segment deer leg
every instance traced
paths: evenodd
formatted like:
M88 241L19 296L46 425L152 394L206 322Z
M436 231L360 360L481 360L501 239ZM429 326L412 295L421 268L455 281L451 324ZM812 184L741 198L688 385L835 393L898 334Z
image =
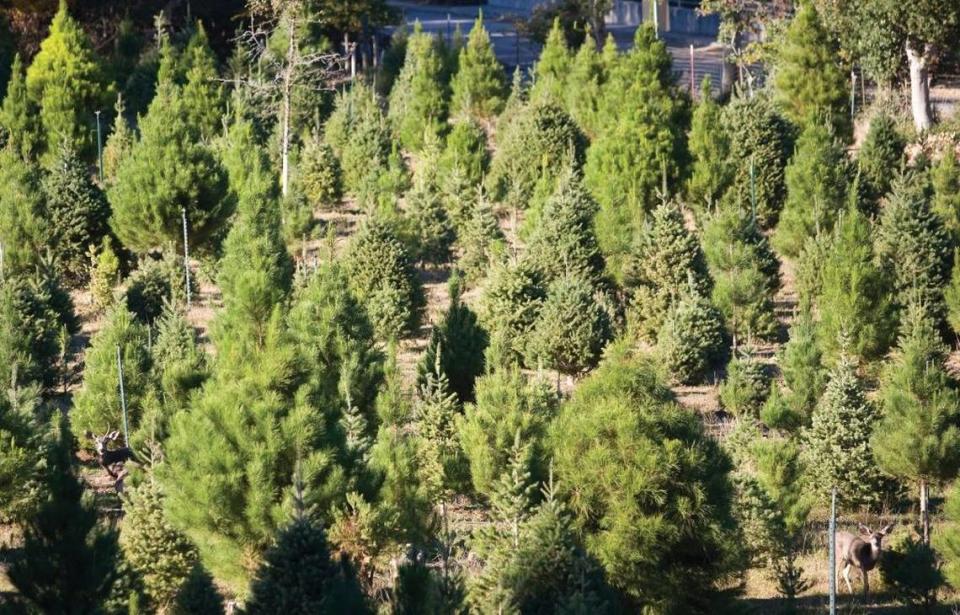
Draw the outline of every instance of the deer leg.
M852 594L852 587L850 579L849 574L851 567L851 563L847 562L844 567L842 574L848 588L848 592Z
M867 599L869 586L868 585L868 575L867 571L863 570L862 573L863 583L864 601L866 602Z
M113 470L110 465L105 464L101 464L101 468L102 466L107 472L110 476L111 478L115 479L117 478L117 474Z

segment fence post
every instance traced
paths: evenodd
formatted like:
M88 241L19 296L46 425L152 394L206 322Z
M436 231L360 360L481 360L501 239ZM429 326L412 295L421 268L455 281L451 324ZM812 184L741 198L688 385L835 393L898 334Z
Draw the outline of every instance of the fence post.
M101 119L101 110L95 111L97 126L97 145L98 151L99 173L99 181L102 187L103 185L104 178L103 175L103 153L102 142Z
M695 67L694 45L690 44L689 48L690 58L690 64L689 68L690 72L690 90L691 100L694 100L696 96Z
M124 383L121 352L119 343L116 347L116 351L118 370L119 389L121 404L125 446L129 446L128 430L127 409L125 397Z
M188 232L185 208L181 208L183 233L184 257L185 282L186 286L186 303L188 310L191 306L191 292L189 260L188 243Z
M836 486L831 491L831 510L829 524L829 578L829 611L830 615L836 615Z

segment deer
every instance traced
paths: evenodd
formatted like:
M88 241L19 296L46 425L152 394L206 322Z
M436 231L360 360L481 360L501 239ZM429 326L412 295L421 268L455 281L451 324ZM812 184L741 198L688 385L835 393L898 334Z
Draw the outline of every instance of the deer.
M135 459L133 452L129 447L125 446L113 449L106 448L109 443L115 443L120 435L118 431L112 431L98 437L88 430L85 435L93 441L99 465L114 479L116 490L122 491L123 480L126 475L126 470L122 468L119 473L114 470L113 466Z
M837 568L838 573L843 566L843 577L850 593L853 593L852 587L849 575L851 567L856 567L862 572L864 598L866 599L868 592L868 573L877 565L882 553L882 540L893 528L894 524L889 524L874 533L870 528L862 524L858 524L859 536L843 531L836 533L836 552L838 557Z

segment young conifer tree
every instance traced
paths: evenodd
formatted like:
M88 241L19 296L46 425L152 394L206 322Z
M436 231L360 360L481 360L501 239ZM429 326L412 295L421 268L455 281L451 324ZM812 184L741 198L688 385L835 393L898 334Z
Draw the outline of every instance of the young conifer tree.
M774 237L774 246L784 255L793 258L797 257L808 239L820 232L830 232L846 202L847 185L846 176L846 155L844 149L834 138L828 127L817 121L807 124L797 143L797 150L786 169L787 198Z
M800 418L800 424L808 425L810 417L823 391L826 378L822 353L817 337L817 328L808 306L801 306L800 311L795 317L789 329L789 340L782 348L778 360L778 364L784 377L784 381L790 392L786 403Z
M423 145L425 134L439 135L447 115L447 86L443 79L443 60L439 46L433 35L422 30L422 26L418 22L407 42L406 55L403 67L390 93L388 116L400 142L407 149L418 151Z
M693 159L693 166L685 188L688 200L697 211L702 211L719 202L733 181L735 169L731 153L730 139L722 122L721 108L713 99L710 76L705 76L700 88L700 101L694 109L688 140L688 148Z
M940 216L932 210L923 178L907 174L895 179L890 193L883 206L875 239L875 247L879 262L891 277L893 288L892 299L897 306L904 307L913 302L920 302L939 326L945 315L942 289L948 282L952 264L951 239Z
M675 202L663 201L653 212L651 221L635 247L625 269L627 286L633 290L629 315L632 325L643 338L653 341L674 304L687 292L703 295L709 295L712 285L705 258L697 237L686 228L682 214Z
M51 245L55 245L59 267L67 280L77 285L84 284L88 273L88 255L90 247L99 245L108 232L109 206L103 193L91 180L87 166L70 147L66 141L59 146L56 156L43 181L46 218L49 222L48 231Z
M840 350L838 342L842 333L849 345L847 351L865 360L872 360L884 355L893 339L895 323L890 297L890 281L888 275L876 265L871 239L873 234L870 221L851 204L842 214L833 233L833 238L825 258L819 265L822 277L822 287L815 300L820 316L818 327L820 341L827 363L833 363Z
M17 602L29 609L46 613L95 612L108 597L117 578L118 545L115 531L99 526L96 510L88 499L84 498L84 488L73 465L72 439L65 416L56 415L51 424L53 443L48 452L45 484L47 499L25 525L23 545L11 562L7 574L18 593Z
M909 306L903 319L901 336L894 358L887 366L882 380L881 391L884 415L874 434L873 444L877 461L883 470L893 476L916 483L919 493L921 536L926 544L930 541L929 488L955 477L960 466L960 398L955 383L945 369L946 350L933 323L919 306Z
M46 250L46 232L42 222L43 194L31 165L23 161L13 149L4 148L0 150L0 243L3 247L3 276L11 276L20 273L31 273Z
M905 140L898 132L894 119L884 113L871 119L868 131L856 159L859 168L862 189L867 202L873 210L877 207L881 198L889 191L892 174L900 168L904 161Z
M188 123L192 128L199 139L210 140L222 131L222 120L225 98L222 85L219 81L217 61L202 23L198 19L193 33L180 59L180 70L184 75L181 94Z
M41 138L39 122L35 103L28 95L21 56L16 54L11 67L11 75L0 112L0 122L6 146L15 152L25 160L33 160L39 150Z
M504 70L496 57L488 34L483 23L482 12L472 27L466 44L460 52L458 70L452 81L451 115L466 114L478 119L489 119L495 117L502 110L507 94Z
M960 242L960 168L954 147L951 145L944 149L939 160L930 172L931 182L933 193L931 208L942 220L951 237L952 242L956 247Z
M567 79L567 86L565 90L565 106L568 112L588 137L593 138L596 134L600 99L602 90L608 80L609 75L598 51L596 42L588 31L583 42L573 58Z
M883 495L883 479L875 461L870 441L879 419L877 408L866 396L862 382L856 372L856 364L848 354L841 353L836 365L830 372L824 393L812 414L810 427L802 431L804 459L811 477L811 485L822 502L828 500L833 487L837 488L838 501L849 506L877 506Z
M40 120L43 128L45 152L52 157L64 138L83 159L91 157L95 150L94 134L90 129L94 112L112 103L113 88L107 84L104 72L88 38L79 23L70 16L66 0L62 0L51 24L49 34L43 41L26 74L27 91L39 110Z
M113 211L111 225L118 238L129 248L137 252L145 252L169 244L183 246L182 210L186 211L192 250L209 248L205 243L217 233L234 208L228 193L228 179L225 170L209 148L199 140L197 127L191 124L182 89L173 82L171 77L159 79L156 95L140 124L140 138L132 147L129 155L118 166L115 179L107 192Z
M534 70L534 82L528 95L531 101L554 104L562 106L566 96L565 85L570 70L571 56L559 17L554 20Z
M845 140L849 139L851 130L849 108L848 81L838 61L838 53L814 3L804 3L798 10L787 29L784 40L778 52L774 82L777 100L784 109L786 115L795 125L802 126L826 122L833 126L835 135Z

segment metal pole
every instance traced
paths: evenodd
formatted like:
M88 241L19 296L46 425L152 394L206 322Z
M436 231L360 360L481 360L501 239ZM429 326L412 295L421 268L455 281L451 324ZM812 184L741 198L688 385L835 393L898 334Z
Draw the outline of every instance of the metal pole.
M452 41L451 26L451 15L448 11L447 15L446 28L447 37L446 35L447 41L447 45L450 45Z
M119 343L116 347L116 351L118 371L119 389L121 404L125 446L129 446L128 430L127 409L125 397L124 383L121 350Z
M185 208L181 208L182 219L183 235L184 257L185 282L186 290L186 300L187 308L189 309L191 305L191 292L188 241L188 229Z
M689 47L690 58L690 91L691 99L695 99L696 94L695 71L695 64L694 47L692 43Z
M659 38L659 25L658 4L658 0L651 0L653 22L655 35L656 38Z
M857 76L855 71L851 70L851 84L850 107L850 113L852 119L855 114L855 104L856 90Z
M754 157L751 156L749 169L750 175L751 201L751 207L752 219L754 223L756 222L757 202L755 172L755 166Z
M829 610L830 615L836 615L836 488L834 487L831 494L831 511L829 523Z
M97 122L97 144L98 150L99 172L99 180L102 186L103 182L103 151L102 144L101 119L101 111L97 110L95 113Z

